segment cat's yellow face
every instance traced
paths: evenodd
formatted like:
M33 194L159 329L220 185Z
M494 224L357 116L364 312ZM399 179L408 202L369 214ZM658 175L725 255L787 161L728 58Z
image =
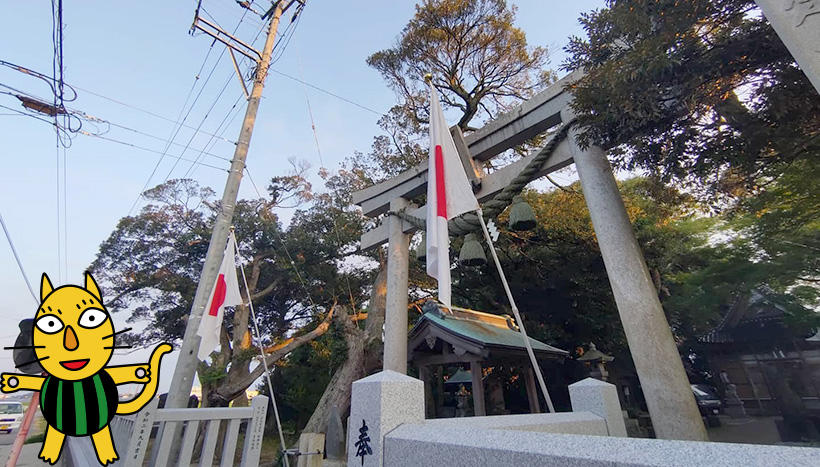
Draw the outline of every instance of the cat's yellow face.
M107 365L113 352L115 334L112 321L102 302L102 297L98 287L90 274L86 273L85 288L68 284L54 290L46 274L43 274L41 285L41 304L36 313L33 332L33 343L40 365L51 375L64 380L79 380L94 375Z

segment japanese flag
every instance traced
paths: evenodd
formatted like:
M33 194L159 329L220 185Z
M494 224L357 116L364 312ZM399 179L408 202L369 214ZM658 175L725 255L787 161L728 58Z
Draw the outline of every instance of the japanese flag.
M449 256L448 220L467 212L479 209L479 205L474 195L445 120L440 105L436 88L430 83L431 104L430 113L430 146L428 166L426 235L427 263L426 268L428 275L437 279L438 285L439 301L449 309L451 305L451 282Z
M242 304L242 299L240 294L236 272L235 257L235 242L232 234L229 239L214 287L200 322L197 333L201 338L198 354L198 359L203 360L209 356L211 352L218 347L225 307L238 305Z

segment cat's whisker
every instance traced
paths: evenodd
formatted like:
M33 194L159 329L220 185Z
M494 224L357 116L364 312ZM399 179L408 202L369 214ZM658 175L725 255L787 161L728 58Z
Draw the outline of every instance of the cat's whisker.
M31 345L29 346L12 346L4 347L4 350L29 349L40 348L45 348L45 346L39 345L40 346Z
M134 346L119 346L113 345L115 346L107 346L103 348L105 349L130 349Z
M16 368L19 368L27 365L45 360L51 357L47 356L45 356L34 360L15 365Z
M131 326L118 331L114 331L113 333L103 337L101 338L104 339L110 338L118 334L120 334L132 330Z

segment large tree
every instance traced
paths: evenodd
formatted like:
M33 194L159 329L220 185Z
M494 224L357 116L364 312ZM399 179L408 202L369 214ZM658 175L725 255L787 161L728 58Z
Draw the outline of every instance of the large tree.
M296 212L288 228L282 227L274 210L312 197L302 174L273 178L265 198L238 201L233 222L248 283L247 291L240 276L242 297L251 297L263 336L256 336L266 348L269 367L292 351L326 332L339 300L360 301L364 281L369 281L368 274L355 270L343 272L336 265L354 251L351 245L360 235L359 215L336 207L327 197L314 198L311 208ZM133 343L146 344L153 340L179 340L183 334L210 237L210 229L219 206L212 199L214 193L190 180L172 180L144 193L149 204L136 216L123 218L113 233L101 246L92 267L111 298L108 306L114 311L132 311L128 319L146 327L138 335L130 336ZM226 313L222 329L220 350L211 354L210 362L201 362L198 373L202 384L205 405L225 405L239 396L263 373L262 365L253 362L258 353L250 338L250 309L241 305ZM347 226L337 230L336 225Z
M444 106L459 109L461 114L457 124L464 130L469 129L471 121L483 111L489 118L512 103L530 96L550 75L543 70L548 53L544 47L528 47L525 33L514 25L516 8L507 6L505 0L424 0L416 6L416 13L403 30L394 47L376 52L368 58L368 64L377 69L402 100L405 109L419 121L426 121L428 111L424 76L428 73L432 74L432 83L441 91L441 100Z

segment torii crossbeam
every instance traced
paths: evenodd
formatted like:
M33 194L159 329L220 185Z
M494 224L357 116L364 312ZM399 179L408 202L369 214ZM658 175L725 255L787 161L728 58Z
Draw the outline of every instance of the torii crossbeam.
M531 177L536 178L575 163L620 316L657 436L668 439L707 440L706 433L673 337L630 223L610 165L603 150L597 146L582 150L576 142L577 129L571 127L563 141L548 143L552 152ZM418 227L418 222L409 222L410 217L425 219L425 207L413 207L409 201L426 191L427 167L425 163L391 179L355 193L352 198L367 216L401 212L403 217L391 214L383 223L362 235L361 248L368 249L388 242L388 273L384 368L405 373L407 364L407 328L409 245L410 236ZM463 137L456 126L452 130L467 176L478 188L476 196L483 203L505 189L539 154L539 150L490 174L482 174L475 163L492 159L506 150L560 125L570 123L574 117L570 106L572 95L565 89L584 75L577 70L514 109L490 122L481 129Z

